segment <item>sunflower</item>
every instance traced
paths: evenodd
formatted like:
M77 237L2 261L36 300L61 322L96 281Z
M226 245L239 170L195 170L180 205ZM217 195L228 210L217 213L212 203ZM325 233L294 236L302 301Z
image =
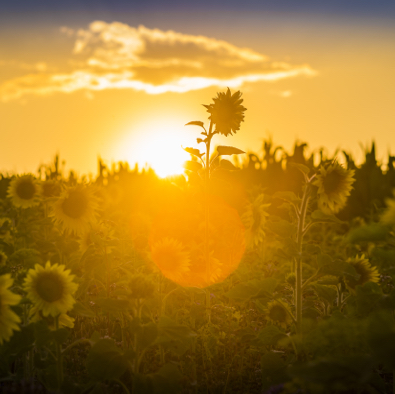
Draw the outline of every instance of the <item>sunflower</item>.
M229 87L226 93L217 93L217 97L213 98L214 103L209 105L204 105L204 106L210 114L209 118L216 128L216 131L226 136L230 134L231 135L240 129L240 124L244 119L244 112L247 109L240 104L244 101L241 98L242 93L238 91L232 95Z
M55 221L66 229L77 234L80 234L89 230L90 223L95 221L96 214L97 202L90 189L79 184L78 186L70 187L64 190L58 199L53 204L50 216L54 217Z
M266 307L267 314L266 317L267 319L275 324L282 326L285 328L292 323L291 311L287 304L283 304L275 300L268 303Z
M352 188L352 185L355 180L353 177L355 172L354 170L347 170L335 161L326 168L322 166L319 171L313 184L318 187L318 208L325 213L330 214L339 212L344 206Z
M346 261L352 265L359 276L359 280L352 277L345 277L344 281L346 285L350 290L354 291L357 285L363 285L368 282L373 282L377 283L379 280L379 274L376 267L371 266L369 260L365 258L365 254L361 256L357 256L354 258L350 258Z
M151 247L151 255L154 262L166 277L171 280L178 283L183 278L181 277L189 272L190 260L188 252L184 250L182 243L172 238L165 237Z
M22 208L29 208L35 206L39 204L39 198L40 185L31 174L26 174L28 175L17 176L11 181L7 191L7 195L11 200L14 206Z
M27 293L28 298L33 302L35 308L42 313L45 317L49 315L55 317L72 309L75 302L73 295L79 285L73 282L74 276L70 274L70 270L66 270L64 265L55 264L51 266L49 260L44 267L38 264L36 264L34 269L29 270L24 283L24 288Z
M246 233L247 245L252 247L256 246L263 241L265 234L264 227L266 220L267 215L268 217L267 209L271 204L264 204L264 195L260 193L253 202L248 204L244 213L241 218L246 229Z
M22 322L21 321L18 315L13 312L9 306L18 304L22 297L18 295L11 292L11 291L7 289L13 285L13 281L9 273L4 275L0 276L0 345L2 345L4 341L8 341L12 335L14 330L20 330L18 323Z

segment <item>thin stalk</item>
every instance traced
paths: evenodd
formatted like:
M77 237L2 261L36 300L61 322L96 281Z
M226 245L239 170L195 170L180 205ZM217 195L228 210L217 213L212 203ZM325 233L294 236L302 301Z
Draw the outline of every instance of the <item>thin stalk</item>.
M213 125L211 121L208 133L206 143L206 151L205 180L205 185L204 189L205 199L205 251L206 273L206 281L208 286L210 282L210 271L209 248L208 244L209 242L209 203L208 199L209 193L210 167L210 149L211 139L213 135L212 131ZM206 309L207 319L210 324L211 321L211 308L210 291L206 288Z
M295 259L295 265L296 287L296 315L297 329L300 330L302 322L302 260L302 249L306 217L309 199L310 199L310 185L307 181L305 188L302 199L300 210L300 214L298 218L297 237L297 245L298 255Z
M60 389L62 385L63 381L63 356L61 348L61 346L56 340L56 351L57 371L57 375L58 389ZM55 319L55 325L57 331L59 328L59 317L58 315Z

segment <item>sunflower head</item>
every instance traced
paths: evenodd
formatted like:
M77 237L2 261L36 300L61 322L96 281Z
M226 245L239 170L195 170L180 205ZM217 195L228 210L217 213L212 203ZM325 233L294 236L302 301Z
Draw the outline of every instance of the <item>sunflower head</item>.
M241 99L242 93L238 91L232 95L230 89L228 88L226 93L222 92L217 93L217 97L213 98L214 103L204 106L210 114L209 118L216 128L216 131L226 136L230 134L231 135L240 129L240 124L244 119L244 112L247 109L241 105L244 99Z
M15 305L19 303L22 297L13 293L9 289L13 284L13 280L9 273L4 275L0 276L0 345L2 345L4 341L8 341L13 334L13 330L19 330L19 324L21 321L18 315L13 312L9 307L11 305Z
M26 174L28 175L17 176L11 181L7 191L7 195L11 200L14 206L22 208L29 208L35 206L39 204L39 198L40 186L36 179L30 174Z
M28 298L32 301L37 311L41 311L42 315L46 316L50 315L55 317L72 309L75 302L73 295L77 289L78 285L73 282L74 276L70 274L70 270L66 270L64 265L52 265L48 261L44 267L36 264L34 269L29 270L24 283L24 288L27 293Z
M290 310L288 306L277 301L272 301L268 303L266 308L267 312L266 318L270 321L281 326L285 327L291 323L292 319L290 315Z
M87 187L80 185L65 189L58 199L53 203L52 208L51 215L55 220L58 223L66 229L77 234L81 234L85 231L89 230L90 223L95 222L96 214L97 202L91 190Z
M379 274L377 268L372 266L371 265L368 259L365 258L365 255L360 256L356 256L355 258L350 258L346 261L352 265L359 276L359 280L351 277L346 277L344 280L346 285L351 291L355 290L356 286L363 285L368 282L373 282L377 283L379 280Z
M355 170L348 170L344 168L337 162L333 162L327 167L322 166L316 176L314 183L318 188L318 206L324 213L331 214L339 212L344 206L352 188L352 185L355 180L354 177Z
M271 204L264 204L264 196L265 195L261 194L256 197L254 201L248 204L244 213L241 218L245 227L246 232L247 244L251 247L257 246L261 242L263 241L265 234L264 228L268 214L267 209Z
M189 253L183 249L184 247L181 242L169 237L164 237L152 246L151 251L152 260L166 277L171 280L178 283L182 278L182 276L188 273L190 269L190 262Z

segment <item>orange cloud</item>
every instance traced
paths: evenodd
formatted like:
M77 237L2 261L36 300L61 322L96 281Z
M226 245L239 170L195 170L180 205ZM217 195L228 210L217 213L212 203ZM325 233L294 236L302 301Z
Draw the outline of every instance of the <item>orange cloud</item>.
M188 35L172 31L164 31L140 26L136 28L117 22L110 23L95 21L89 25L89 29L75 31L66 27L61 27L61 32L70 37L76 36L73 53L75 57L69 64L73 69L67 73L48 73L43 67L37 68L38 72L4 81L0 86L0 98L4 101L16 99L28 94L47 95L58 92L71 93L79 90L98 91L108 89L131 89L152 94L171 92L182 93L214 86L238 88L246 82L271 81L303 75L312 76L317 73L308 65L295 66L288 63L271 61L268 57L251 49L237 47L225 41L203 36ZM47 64L41 61L40 65Z

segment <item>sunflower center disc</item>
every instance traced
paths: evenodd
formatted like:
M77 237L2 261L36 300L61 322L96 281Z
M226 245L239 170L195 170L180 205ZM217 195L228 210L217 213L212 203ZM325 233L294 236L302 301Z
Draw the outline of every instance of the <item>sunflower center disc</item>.
M86 211L88 204L86 197L83 193L77 190L70 193L68 197L64 201L62 204L62 209L64 214L74 219L80 218Z
M325 193L329 194L337 191L341 182L343 178L341 174L336 171L333 171L328 174L327 174L323 180L323 185L325 192Z
M62 282L57 275L51 273L47 273L39 276L37 280L37 284L36 289L38 294L41 298L47 302L54 302L62 298L64 291L64 287Z
M34 184L30 182L22 182L16 186L16 192L19 198L23 199L28 200L32 199L34 195L36 190Z

